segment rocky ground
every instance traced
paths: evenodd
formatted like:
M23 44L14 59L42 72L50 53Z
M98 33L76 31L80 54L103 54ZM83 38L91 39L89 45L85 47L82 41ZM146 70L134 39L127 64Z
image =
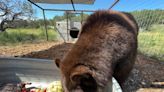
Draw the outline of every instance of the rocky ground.
M131 74L130 75L123 88L125 92L164 92L164 62L158 61L147 57L141 54L138 54L137 57L136 62L133 69ZM73 44L74 43L70 43L52 42L44 42L44 43L26 44L25 44L18 46L0 46L0 56L10 56L23 57L40 58L52 59L57 58L63 58L64 55L69 51Z

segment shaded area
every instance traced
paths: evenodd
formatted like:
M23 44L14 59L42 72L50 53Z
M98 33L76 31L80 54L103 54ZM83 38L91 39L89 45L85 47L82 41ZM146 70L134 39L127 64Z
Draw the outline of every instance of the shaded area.
M48 84L54 81L56 81L60 80L60 76L59 71L55 64L52 60L40 59L22 58L10 58L0 57L0 92L16 92L18 84L22 83L22 82L35 84Z
M156 90L151 92L160 92L164 91L163 84L160 84L156 85L152 83L155 82L164 82L164 71L163 73L164 67L164 63L158 61L145 56L143 54L139 53L138 53L135 65L134 64L134 68L131 73L130 76L125 83L123 88L125 92L144 92L145 90L140 91L139 89L142 88L152 88L150 89L160 88L160 91ZM36 52L32 52L28 54L21 56L24 57L38 58L42 58L51 59L58 58L62 59L65 54L70 50L73 45L72 43L64 43L62 44L56 45L51 47L51 48L41 51ZM151 90L147 89L149 90L148 92Z
M17 88L16 89L17 85L14 83L0 83L0 92L16 92Z
M162 86L164 81L164 77L161 76L164 76L164 70L163 72L164 68L164 63L150 58L145 56L140 53L137 55L137 59L132 72L131 73L128 79L125 83L124 88L125 92L132 92L130 91L137 92L135 91L140 92L162 92L164 91L164 87ZM155 82L159 82L159 84L157 85L152 83L154 83ZM138 90L142 88L145 88L141 90Z

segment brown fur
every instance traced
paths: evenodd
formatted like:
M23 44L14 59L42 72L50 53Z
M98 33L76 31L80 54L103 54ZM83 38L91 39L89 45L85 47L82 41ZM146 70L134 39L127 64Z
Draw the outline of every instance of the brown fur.
M138 28L137 24L132 15L131 15L127 13L112 11L108 11L102 10L96 12L90 16L88 18L85 24L83 25L81 34L78 40L73 47L64 58L60 63L58 59L57 62L60 66L62 77L63 85L65 92L104 92L105 88L108 84L109 80L110 82L113 75L118 81L121 85L124 82L132 68L135 60L137 49L137 40Z

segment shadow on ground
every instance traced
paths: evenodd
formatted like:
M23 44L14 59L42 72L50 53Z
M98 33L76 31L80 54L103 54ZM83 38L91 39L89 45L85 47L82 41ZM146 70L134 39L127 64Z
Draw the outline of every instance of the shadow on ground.
M8 71L5 70L4 72L2 68L0 71L0 72L1 72L0 77L0 92L15 92L17 88L17 84L21 83L21 82L20 78L15 74L17 73L13 73L15 72L9 74L9 75L5 73L9 72L11 71L6 70Z

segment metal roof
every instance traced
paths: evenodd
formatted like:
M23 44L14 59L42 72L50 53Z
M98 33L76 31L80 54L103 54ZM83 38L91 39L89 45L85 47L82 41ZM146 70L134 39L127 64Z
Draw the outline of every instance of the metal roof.
M35 3L39 3L52 4L71 4L71 1L73 1L74 4L94 4L95 0L30 0L31 1Z

